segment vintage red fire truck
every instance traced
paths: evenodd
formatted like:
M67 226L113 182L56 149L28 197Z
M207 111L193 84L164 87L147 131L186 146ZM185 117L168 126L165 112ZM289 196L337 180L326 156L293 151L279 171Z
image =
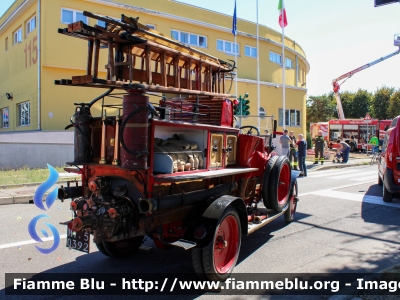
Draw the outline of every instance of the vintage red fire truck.
M376 135L378 138L383 140L386 131L390 126L392 120L384 120L372 119L368 120L362 119L341 119L337 120L328 120L328 132L329 142L330 148L336 148L339 146L336 142L338 139L346 141L351 147L351 152L366 152L367 150L371 150L371 146L368 142L372 136L372 135Z
M90 103L77 103L70 125L75 131L74 158L66 169L82 174L82 185L71 184L58 190L59 199L72 199L70 206L76 217L68 223L69 241L80 235L93 234L93 240L100 252L114 258L123 258L133 254L141 245L145 236L151 237L158 248L180 247L192 251L194 271L205 275L211 280L223 280L229 276L237 262L243 234L250 234L280 216L284 216L287 222L293 221L297 204L297 172L292 171L287 156L274 156L272 134L266 144L254 126L239 128L234 127L232 95L226 92L226 81L233 76L234 65L230 64L163 35L140 24L137 19L122 15L119 21L84 11L84 15L105 22L107 27L89 26L81 22L72 23L66 29L59 29L59 33L85 40L88 44L86 74L56 81L60 85L103 88L109 89ZM99 78L100 48L108 48L107 78ZM91 106L101 100L102 115L96 116L91 115ZM106 112L117 111L114 116ZM107 99L113 100L111 105Z

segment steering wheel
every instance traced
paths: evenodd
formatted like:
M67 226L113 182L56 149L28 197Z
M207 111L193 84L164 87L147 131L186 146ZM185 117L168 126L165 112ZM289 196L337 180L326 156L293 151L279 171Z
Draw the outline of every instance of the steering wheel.
M245 134L252 135L260 136L260 133L257 127L253 126L249 126L251 125L247 126L244 126L240 127L240 133ZM256 134L253 134L253 130L257 131L256 132ZM242 129L246 131L243 133L242 133Z

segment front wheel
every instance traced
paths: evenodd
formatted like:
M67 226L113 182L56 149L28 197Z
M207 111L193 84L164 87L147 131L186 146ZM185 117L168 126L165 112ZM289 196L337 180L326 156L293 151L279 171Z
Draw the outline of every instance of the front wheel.
M291 223L294 219L295 211L296 213L297 203L298 190L297 179L292 188L291 194L290 192L289 206L287 209L284 214L285 219L287 223Z
M390 193L387 189L384 183L383 184L383 201L386 202L392 202L393 198L393 193Z
M209 280L218 281L222 281L228 278L235 267L239 254L241 242L241 229L239 216L236 210L232 207L228 207L220 218L216 228L213 241L207 247L203 249L203 263L204 271Z

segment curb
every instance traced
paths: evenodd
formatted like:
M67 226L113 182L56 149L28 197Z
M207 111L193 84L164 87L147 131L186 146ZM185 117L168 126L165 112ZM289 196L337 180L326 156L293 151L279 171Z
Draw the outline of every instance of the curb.
M311 171L314 170L316 171L321 170L331 169L338 168L336 169L343 168L358 166L362 166L366 165L365 161L364 163L346 164L342 164L338 163L337 165L327 165L311 168L306 168Z
M34 194L31 190L34 186L36 192L37 187L43 183L29 183L27 184L22 184L6 185L0 186L0 205L17 204L28 204L33 203ZM17 188L30 188L30 190L25 192L25 191L11 192L7 192L8 189L14 189ZM56 184L60 186L67 184L67 181L60 181ZM47 192L46 194L43 196L47 196Z
M16 184L4 185L0 185L0 191L14 188L29 187L35 186L39 186L44 182L39 182L37 183L32 183ZM57 182L58 185L66 185L68 181L74 181L72 180L65 180ZM79 182L79 179L78 180Z

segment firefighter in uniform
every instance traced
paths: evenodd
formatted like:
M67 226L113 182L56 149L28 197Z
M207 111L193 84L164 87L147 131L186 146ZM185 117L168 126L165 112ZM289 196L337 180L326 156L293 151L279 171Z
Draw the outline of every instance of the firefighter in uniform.
M290 130L289 137L291 139L289 151L289 160L293 170L298 170L298 161L296 145L297 147L297 141L294 135L294 132Z
M312 139L315 145L315 159L314 164L318 164L318 153L319 155L319 160L323 165L324 161L324 146L325 142L324 139L322 135L322 131L320 129L318 132L318 136L313 139Z

